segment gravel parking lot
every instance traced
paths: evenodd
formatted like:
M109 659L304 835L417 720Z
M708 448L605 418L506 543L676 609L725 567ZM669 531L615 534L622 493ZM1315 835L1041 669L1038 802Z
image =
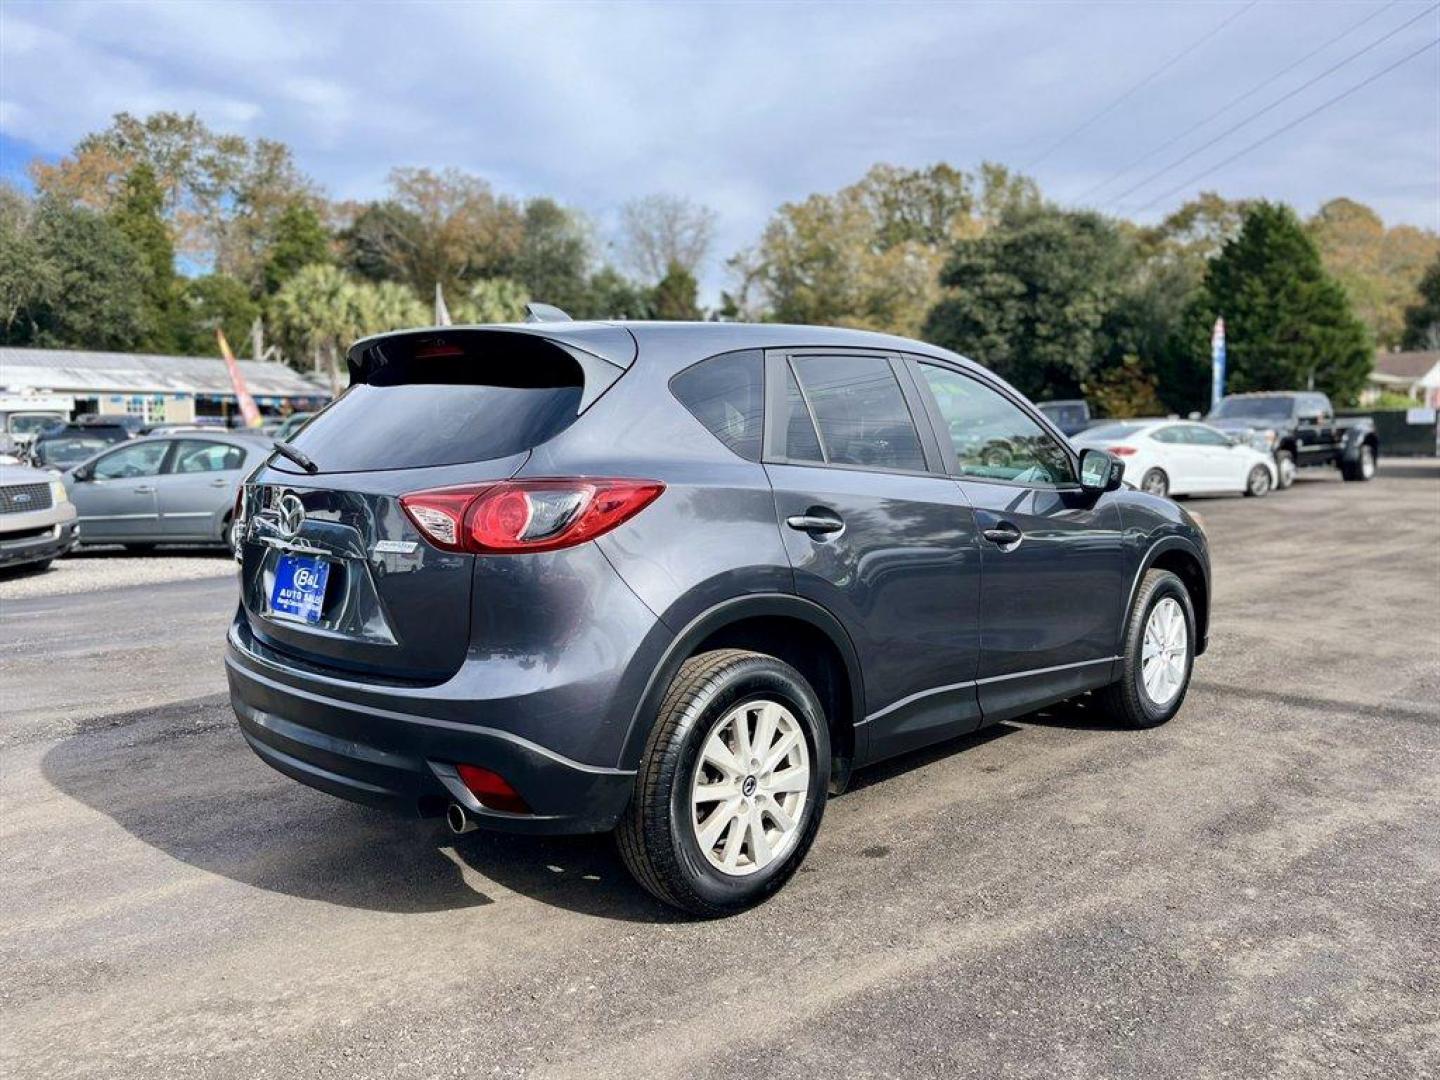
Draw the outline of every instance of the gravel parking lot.
M830 806L816 846L795 882L762 909L720 923L684 921L633 886L606 838L540 841L475 834L455 839L435 823L392 819L308 790L268 770L243 746L222 691L221 636L234 604L234 580L223 556L63 561L50 578L0 585L0 1072L9 1077L619 1076L630 1077L1428 1077L1440 1070L1440 465L1397 461L1369 485L1313 477L1266 499L1194 499L1213 541L1216 585L1212 642L1181 715L1155 732L1114 731L1079 702L870 770Z
M15 599L88 594L120 588L167 584L175 581L235 577L236 564L227 552L217 547L161 548L151 555L132 555L116 545L78 549L41 572L22 568L0 576L0 603Z

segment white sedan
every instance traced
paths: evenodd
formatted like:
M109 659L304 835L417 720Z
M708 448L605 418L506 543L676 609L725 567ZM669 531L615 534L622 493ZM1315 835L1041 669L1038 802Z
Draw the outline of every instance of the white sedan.
M1277 484L1274 459L1243 442L1238 442L1207 424L1177 420L1133 420L1107 423L1081 432L1071 440L1077 448L1096 447L1109 451L1125 463L1125 479L1142 490L1158 496L1242 492L1248 496L1264 496Z

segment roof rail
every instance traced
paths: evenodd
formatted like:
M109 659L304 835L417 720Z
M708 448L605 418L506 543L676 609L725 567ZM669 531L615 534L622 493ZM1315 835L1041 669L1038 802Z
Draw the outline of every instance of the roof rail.
M562 322L573 321L571 316L556 306L536 302L526 303L526 323L543 322Z

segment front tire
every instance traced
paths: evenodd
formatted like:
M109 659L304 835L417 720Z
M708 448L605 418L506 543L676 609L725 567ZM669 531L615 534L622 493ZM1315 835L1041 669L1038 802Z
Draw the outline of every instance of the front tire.
M1275 452L1275 461L1278 480L1276 486L1277 490L1285 490L1292 486L1296 477L1296 465L1293 451L1282 449Z
M616 832L621 856L638 882L661 901L701 917L735 914L767 899L790 879L809 850L822 819L829 778L830 752L827 721L815 693L800 673L772 656L726 648L693 656L682 665L664 698L636 777L634 796Z
M1251 497L1264 497L1271 490L1271 478L1269 470L1263 465L1255 465L1248 475L1244 495Z
M1122 678L1100 691L1102 709L1115 720L1133 728L1150 728L1166 722L1178 712L1187 693L1195 656L1196 622L1192 601L1181 579L1169 571L1153 569L1145 574L1126 627Z

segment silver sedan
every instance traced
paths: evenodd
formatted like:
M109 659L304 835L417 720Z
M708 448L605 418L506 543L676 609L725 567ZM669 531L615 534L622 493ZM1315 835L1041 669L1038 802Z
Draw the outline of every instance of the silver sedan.
M244 477L272 451L273 441L256 435L215 431L151 436L125 442L66 471L64 484L79 513L81 544L117 543L143 550L160 543L218 543L232 545L231 520L237 489Z

